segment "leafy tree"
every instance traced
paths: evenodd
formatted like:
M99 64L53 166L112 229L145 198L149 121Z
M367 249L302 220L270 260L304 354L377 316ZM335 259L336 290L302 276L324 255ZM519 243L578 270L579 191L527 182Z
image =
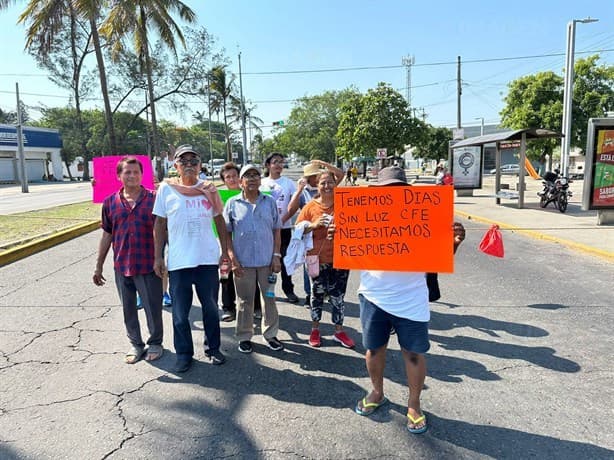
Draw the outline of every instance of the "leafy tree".
M563 78L552 72L541 72L533 75L524 76L509 83L509 91L504 100L506 105L501 112L503 126L514 129L531 128L544 128L562 131L563 96ZM572 114L571 145L585 150L588 119L592 117L603 117L606 111L614 109L614 66L597 66L598 59L597 55L577 60L574 67L574 92ZM530 158L544 160L545 155L552 155L553 150L561 143L559 139L544 139L527 144L527 154Z
M423 134L423 123L411 115L406 101L401 94L385 83L379 83L377 87L368 91L365 95L350 97L348 101L342 105L339 128L337 132L338 147L337 151L338 155L349 160L354 156L373 157L378 148L387 148L389 154L399 154L403 152L406 144L414 145L420 142Z
M26 8L19 17L18 22L28 25L26 36L26 49L34 48L43 54L48 52L58 33L65 25L65 20L73 15L83 19L89 24L92 42L96 56L99 74L101 89L105 107L105 115L111 153L116 154L116 144L115 133L108 91L106 72L98 30L97 20L105 4L104 0L51 0L47 1L29 0ZM16 2L16 0L0 0L0 10L5 8L9 5Z
M7 124L17 124L17 111L5 111L0 108L0 123ZM21 111L22 123L27 123L30 119L29 115L27 111L27 108L23 102L21 102Z
M337 140L336 136L339 126L341 107L345 101L359 93L354 89L350 88L340 91L327 91L321 94L299 99L294 105L288 119L288 123L278 135L277 142L283 146L283 151L294 152L306 159L319 159L329 162L334 162L337 145Z
M153 68L150 50L149 30L152 26L164 44L174 51L176 47L175 37L179 38L180 42L185 45L185 40L181 30L169 13L176 11L183 20L189 22L195 22L195 14L189 7L179 0L117 0L113 2L110 12L100 29L112 45L115 57L123 47L123 39L131 35L134 42L134 49L146 76L152 127L153 154L157 157L160 151L157 129L157 122L153 78ZM158 175L161 180L161 163L158 161Z
M217 65L212 68L208 74L208 84L212 99L211 104L211 110L222 113L227 150L227 160L232 161L232 151L231 128L229 121L229 107L232 102L241 104L236 96L235 77L232 73L228 74L225 65Z
M584 150L586 146L588 121L590 117L604 117L606 112L614 110L614 65L598 65L599 55L594 55L576 61L574 67L574 90L571 144Z
M509 89L508 94L504 99L506 105L501 112L501 125L512 129L535 128L545 128L560 131L562 119L563 78L550 71L522 77L508 84ZM561 142L557 139L541 139L527 144L527 155L530 159L539 160L543 163L545 155L551 155L554 148Z
M435 127L431 125L426 125L424 129L424 139L415 146L416 148L414 154L417 158L437 160L443 158L447 158L448 154L449 142L452 138L452 133L450 129L442 127Z

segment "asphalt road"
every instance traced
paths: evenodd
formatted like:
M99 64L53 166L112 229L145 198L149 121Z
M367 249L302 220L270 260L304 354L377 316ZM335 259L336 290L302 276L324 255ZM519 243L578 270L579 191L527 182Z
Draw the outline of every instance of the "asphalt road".
M48 208L68 204L85 201L92 201L92 190L91 183L87 182L60 182L56 183L37 183L29 184L29 193L22 193L20 185L0 185L0 214L10 214Z
M284 352L273 352L258 343L252 356L237 352L232 324L222 324L222 348L229 358L225 366L212 366L203 359L199 305L193 309L193 331L198 361L188 373L179 377L170 371L174 362L170 310L164 312L166 353L160 361L129 366L121 362L127 346L118 299L112 282L100 289L90 282L99 234L94 232L0 269L0 458L149 459L235 458L240 459L505 458L614 459L614 403L612 351L612 266L605 261L580 255L548 242L534 241L513 233L505 233L506 259L486 257L475 248L487 227L466 221L467 239L457 254L455 275L441 275L442 300L432 305L431 344L423 403L431 427L424 436L412 436L404 429L407 392L398 346L393 339L387 362L385 391L392 403L368 419L354 414L353 407L369 386L361 345L355 350L344 349L331 341L330 313L325 312L322 327L324 342L320 350L307 346L310 323L308 310L279 301ZM351 337L361 337L356 292L358 279L354 272L347 291L346 327ZM112 280L110 259L105 267L107 278ZM300 277L296 276L298 294L302 293Z

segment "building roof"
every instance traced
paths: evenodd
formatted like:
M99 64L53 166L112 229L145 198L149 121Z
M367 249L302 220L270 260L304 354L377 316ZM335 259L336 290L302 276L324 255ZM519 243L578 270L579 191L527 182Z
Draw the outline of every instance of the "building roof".
M505 141L516 141L521 140L523 134L525 134L527 140L545 138L559 138L564 136L561 133L554 131L541 128L529 128L525 129L522 129L489 134L482 136L478 136L462 140L453 145L454 148L472 146L476 146Z

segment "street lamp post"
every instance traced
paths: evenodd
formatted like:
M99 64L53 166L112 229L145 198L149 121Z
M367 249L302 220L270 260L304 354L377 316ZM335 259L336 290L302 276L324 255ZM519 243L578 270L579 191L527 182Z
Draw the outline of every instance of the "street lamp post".
M588 17L584 19L574 19L567 24L567 41L565 70L564 87L563 110L562 126L563 136L561 142L561 171L563 176L567 177L568 173L570 147L571 139L572 115L573 90L574 70L575 34L576 23L589 23L596 22L599 20Z

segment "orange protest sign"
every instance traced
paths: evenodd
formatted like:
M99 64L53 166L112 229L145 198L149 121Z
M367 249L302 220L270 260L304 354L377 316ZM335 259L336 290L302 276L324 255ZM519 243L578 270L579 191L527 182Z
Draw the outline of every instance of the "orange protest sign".
M453 186L378 186L376 187L343 187L335 190L335 208L334 267L346 269L363 269L397 271L436 272L453 272Z

